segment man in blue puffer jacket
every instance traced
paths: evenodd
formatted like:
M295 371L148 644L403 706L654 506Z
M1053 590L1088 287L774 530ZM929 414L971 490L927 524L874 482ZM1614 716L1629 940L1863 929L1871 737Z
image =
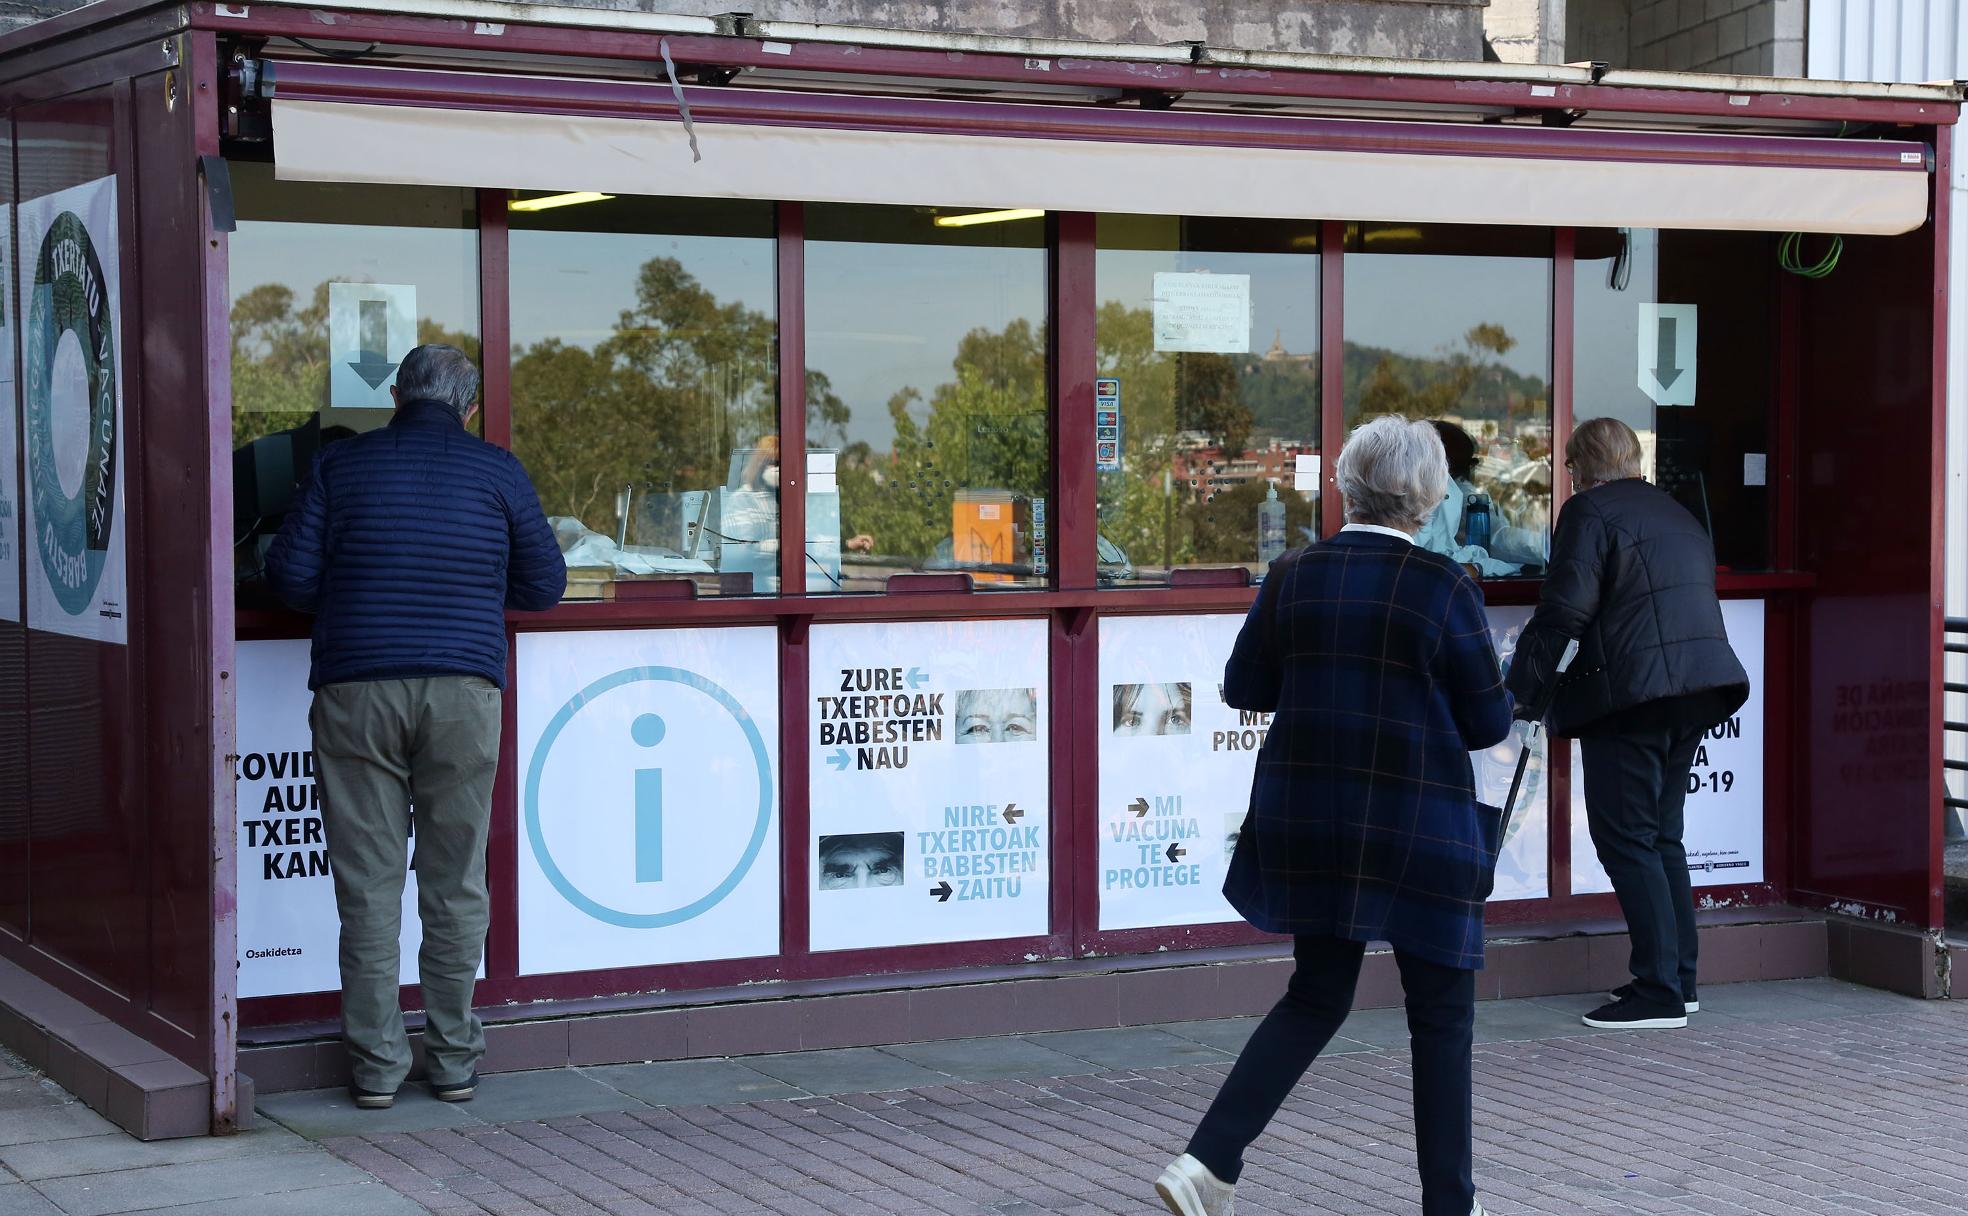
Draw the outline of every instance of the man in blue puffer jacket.
M388 1108L412 1059L398 1003L399 933L414 788L418 907L423 933L418 972L426 1010L427 1072L436 1098L464 1102L474 1095L485 1038L471 1001L489 921L485 858L507 660L506 609L544 610L561 599L567 577L558 545L520 461L465 429L475 411L480 376L468 357L454 346L431 344L413 349L398 368L395 415L388 426L326 448L266 559L269 579L289 606L314 614L311 683L316 772L341 925L342 1018L356 1106Z

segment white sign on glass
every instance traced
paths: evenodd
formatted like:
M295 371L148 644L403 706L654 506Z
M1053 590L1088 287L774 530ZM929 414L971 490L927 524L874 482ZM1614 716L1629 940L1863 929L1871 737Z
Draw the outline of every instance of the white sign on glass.
M1249 274L1158 272L1153 276L1153 343L1157 352L1249 353L1252 321Z
M243 998L333 991L340 987L338 956L339 920L329 863L308 716L313 697L308 688L310 643L306 639L238 642L236 828L239 994ZM402 896L398 971L400 983L415 983L421 938L415 871L408 871Z
M810 629L811 727L809 774L811 817L811 949L820 951L1037 936L1049 930L1050 864L1049 628L1043 619L819 624Z
M1637 330L1637 376L1639 388L1659 407L1695 405L1697 376L1697 306L1693 304L1644 303L1639 304L1639 322Z
M1549 892L1550 805L1548 775L1550 771L1548 735L1540 731L1515 804L1511 811L1508 831L1500 851L1490 902L1545 898ZM1478 800L1501 808L1508 796L1524 732L1516 730L1497 746L1471 754ZM1493 640L1501 661L1507 666L1533 610L1528 607L1489 607L1487 611Z
M111 175L18 206L23 433L20 438L26 468L24 535L29 570L25 610L30 628L113 644L127 643L126 473L128 437L124 428L117 181Z
M392 408L390 390L401 362L417 342L415 287L411 285L335 282L329 285L329 344L330 404L335 408Z
M519 972L534 974L764 956L779 951L778 650L774 628L750 627L523 634L517 640L519 868Z
M1747 885L1764 882L1764 722L1762 692L1764 656L1765 605L1760 601L1730 600L1722 604L1727 637L1751 680L1751 698L1736 714L1706 732L1687 779L1683 837L1694 887ZM1604 893L1614 889L1599 862L1590 838L1580 741L1572 742L1572 850L1573 894Z

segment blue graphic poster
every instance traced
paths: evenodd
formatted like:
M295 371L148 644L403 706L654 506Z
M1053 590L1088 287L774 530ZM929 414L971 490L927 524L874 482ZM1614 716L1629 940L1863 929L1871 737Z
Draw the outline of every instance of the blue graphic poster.
M768 627L520 635L517 648L520 972L536 974L763 956L779 951L778 692L776 639Z

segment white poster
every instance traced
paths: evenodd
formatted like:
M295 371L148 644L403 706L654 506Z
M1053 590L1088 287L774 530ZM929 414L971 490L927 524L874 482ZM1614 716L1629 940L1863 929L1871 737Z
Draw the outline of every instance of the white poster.
M1050 814L1048 624L1040 620L815 624L810 631L812 727L809 777L812 835L811 949L821 951L1038 936L1049 932Z
M1106 617L1100 621L1099 873L1100 929L1107 930L1229 922L1240 919L1222 895L1222 884L1248 808L1256 757L1272 715L1233 709L1222 700L1222 674L1245 614Z
M1256 758L1272 715L1232 709L1221 698L1224 669L1244 620L1243 614L1104 618L1100 635L1102 726L1100 758L1100 928L1109 930L1236 921L1220 891L1247 809ZM1549 815L1543 744L1529 765L1499 862L1492 901L1543 898L1548 892ZM1497 747L1471 755L1478 797L1494 805L1504 802L1519 751L1515 734ZM1492 608L1489 613L1499 653L1508 659L1530 609Z
M536 974L765 956L780 952L778 781L778 645L774 628L749 627L520 634L517 643L519 798L519 972Z
M22 618L19 558L23 518L18 486L18 466L17 405L14 369L13 294L11 289L12 229L12 207L0 204L0 620L19 622Z
M1637 368L1638 386L1656 405L1664 407L1693 406L1696 402L1698 305L1643 302L1638 305L1640 316L1637 334Z
M1764 737L1763 690L1765 609L1762 601L1728 600L1721 604L1729 640L1751 680L1751 698L1735 715L1712 728L1703 739L1688 777L1684 819L1684 841L1694 888L1749 885L1764 882ZM1572 744L1572 869L1574 894L1607 893L1614 889L1597 859L1589 834L1579 743Z
M332 282L329 289L329 361L331 406L335 408L393 408L390 389L401 361L417 343L415 285Z
M110 177L22 203L19 208L24 442L26 461L25 530L29 550L26 616L31 628L116 644L127 643L127 601L125 475L126 461L121 362L119 251L116 179Z
M1249 353L1252 321L1249 274L1155 272L1153 280L1153 348L1159 352Z
M325 844L308 717L313 698L308 686L310 643L305 640L241 641L237 648L237 819L238 995L243 998L338 990L339 921ZM421 934L417 914L415 873L409 872L403 894L399 973L402 984L416 983Z

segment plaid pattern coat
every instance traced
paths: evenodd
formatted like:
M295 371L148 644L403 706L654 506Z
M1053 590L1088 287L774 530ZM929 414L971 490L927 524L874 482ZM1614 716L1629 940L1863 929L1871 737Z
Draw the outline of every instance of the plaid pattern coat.
M1224 694L1234 708L1275 713L1259 754L1248 813L1225 883L1225 895L1244 918L1263 931L1385 942L1445 966L1475 970L1483 965L1483 907L1494 877L1501 814L1475 800L1470 751L1493 746L1509 734L1512 718L1479 587L1455 562L1396 537L1366 532L1346 532L1279 559L1264 582L1227 664Z

